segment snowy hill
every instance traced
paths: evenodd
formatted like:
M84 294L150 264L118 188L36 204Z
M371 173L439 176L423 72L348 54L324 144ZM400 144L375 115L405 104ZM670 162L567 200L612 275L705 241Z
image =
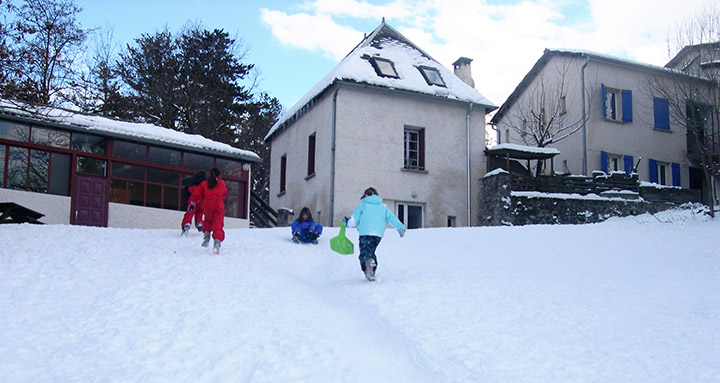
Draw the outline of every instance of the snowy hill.
M200 247L200 233L181 239L178 231L109 229L63 226L1 225L0 233L0 381L5 382L647 382L720 382L720 222L687 210L613 220L596 225L436 229L411 230L403 240L390 230L378 248L378 282L365 281L356 257L333 254L327 243L338 229L328 228L318 246L291 243L288 228L229 230L219 257ZM356 244L357 232L348 230Z

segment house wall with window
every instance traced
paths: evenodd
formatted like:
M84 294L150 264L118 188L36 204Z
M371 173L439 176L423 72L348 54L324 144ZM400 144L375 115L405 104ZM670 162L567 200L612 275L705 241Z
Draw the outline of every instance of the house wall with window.
M44 214L42 222L51 223L134 228L178 228L188 203L182 189L198 170L221 169L228 191L225 214L227 227L248 227L250 163L260 159L253 153L227 147L227 154L195 147L197 142L224 149L225 145L195 136L191 136L158 127L93 117L98 125L79 126L83 118L70 112L54 110L36 115L27 108L19 109L2 103L0 110L0 200L15 202ZM56 113L69 122L63 123L53 120L51 113ZM125 129L133 134L119 134ZM160 139L152 140L154 134Z
M687 158L686 131L680 119L685 117L675 115L668 109L666 101L653 91L657 83L672 85L672 74L662 68L600 56L590 55L586 62L587 53L546 51L543 65L526 77L524 87L531 90L542 77L546 82L553 79L561 81L557 67L568 67L565 76L565 98L567 113L560 118L559 123L582 120L582 75L584 70L587 119L585 123L586 142L587 176L594 171L615 171L628 172L637 166L636 171L640 180L685 187L689 187L689 170ZM549 145L562 153L554 159L554 171L563 173L583 174L583 132L581 128L566 139ZM510 127L518 123L516 117L520 108L527 107L527 99L532 94L526 90L515 101L501 109L503 116L495 119L500 143L511 143L528 144Z

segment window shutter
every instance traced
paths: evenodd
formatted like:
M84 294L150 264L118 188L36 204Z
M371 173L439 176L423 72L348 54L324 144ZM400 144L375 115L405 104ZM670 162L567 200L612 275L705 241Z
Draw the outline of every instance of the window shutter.
M601 151L601 169L604 173L608 173L608 153L603 151Z
M419 132L418 137L418 155L419 169L424 171L425 167L425 129L421 129Z
M622 90L621 95L622 93L622 121L627 122L633 122L632 113L632 92L629 90Z
M650 159L648 160L649 168L649 174L650 182L655 183L659 182L658 181L657 163L655 159Z
M669 108L668 101L662 98L655 97L653 100L654 112L654 121L656 129L670 130L669 121Z
M677 163L673 163L671 164L672 174L672 182L673 186L681 186L681 184L680 165Z
M631 174L633 170L634 164L634 160L632 156L625 155L624 158L624 169L627 174Z
M602 102L602 114L605 119L607 117L606 112L606 89L604 84L601 84L602 98L601 96Z

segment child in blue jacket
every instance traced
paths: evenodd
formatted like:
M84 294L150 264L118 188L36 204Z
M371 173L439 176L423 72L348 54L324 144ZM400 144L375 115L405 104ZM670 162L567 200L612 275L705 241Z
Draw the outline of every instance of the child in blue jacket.
M375 273L377 266L377 259L375 251L383 236L388 223L395 227L401 238L405 234L406 228L381 200L377 192L374 188L370 187L364 191L361 203L357 206L350 218L343 219L346 227L357 227L359 234L359 242L360 252L359 259L361 267L367 279L371 281L375 281Z
M322 232L322 226L318 224L313 220L309 207L303 207L298 218L291 223L292 235L292 240L296 243L301 243L299 242L318 244L318 239Z

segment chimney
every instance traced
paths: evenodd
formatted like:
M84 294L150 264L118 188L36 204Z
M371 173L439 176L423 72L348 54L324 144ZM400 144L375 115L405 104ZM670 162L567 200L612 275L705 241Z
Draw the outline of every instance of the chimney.
M471 65L472 59L465 57L461 57L453 63L454 70L454 74L467 84L473 88L475 88L475 84L471 74Z

